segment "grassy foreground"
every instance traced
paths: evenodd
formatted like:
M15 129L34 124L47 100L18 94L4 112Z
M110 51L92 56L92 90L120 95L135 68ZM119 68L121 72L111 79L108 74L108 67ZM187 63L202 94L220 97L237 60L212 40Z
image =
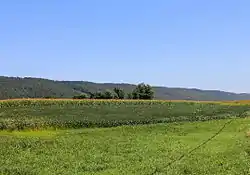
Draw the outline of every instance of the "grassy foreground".
M29 100L10 100L0 101L0 130L13 130L34 129L57 128L75 128L98 127L108 127L124 125L149 124L158 123L164 123L184 121L203 121L217 119L222 119L236 117L244 117L250 109L249 103L247 104L230 103L222 102L218 103L212 102L204 102L166 101L152 100L148 101L136 100L43 100L39 99L35 100Z
M135 126L122 126L114 128L107 128L64 130L18 131L9 132L5 131L0 131L0 174L7 175L14 175L18 174L27 175L37 175L44 174L49 175L66 174L88 175L95 174L105 175L133 174L137 175L162 174L169 174L173 175L186 174L195 174L199 175L216 174L222 175L235 174L250 174L250 137L247 137L247 132L250 131L250 118L244 119L236 119L222 131L219 135L202 147L198 149L190 155L186 155L182 160L174 163L169 167L168 164L183 154L185 154L190 150L213 135L227 120L210 121L202 122L192 122Z

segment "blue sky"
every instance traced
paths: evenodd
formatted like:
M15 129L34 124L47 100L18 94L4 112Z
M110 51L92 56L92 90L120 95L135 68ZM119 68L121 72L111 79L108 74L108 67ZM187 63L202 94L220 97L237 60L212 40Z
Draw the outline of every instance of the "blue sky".
M1 64L0 75L13 76L30 76L61 80L85 80L99 82L121 82L136 83L143 82L155 85L174 87L184 87L208 89L217 89L238 92L250 92L250 83L249 79L250 71L250 0L161 0L105 0L72 0L44 0L40 1L28 0L9 0L0 2L0 58Z

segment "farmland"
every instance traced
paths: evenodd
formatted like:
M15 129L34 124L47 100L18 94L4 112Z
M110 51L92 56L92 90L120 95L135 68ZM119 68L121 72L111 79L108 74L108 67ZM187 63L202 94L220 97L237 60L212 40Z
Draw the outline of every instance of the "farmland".
M35 100L8 100L0 102L0 129L20 130L25 129L65 128L75 128L98 127L108 127L124 125L163 123L185 121L202 121L216 119L220 119L236 117L244 117L247 113L249 109L249 104L244 104L240 105L236 103L190 102L177 101L171 102L172 101L142 100L44 100L39 99Z
M189 123L191 122L132 126L122 126L114 128L109 128L61 130L21 131L15 131L11 132L5 131L0 132L1 143L0 146L0 172L5 175L16 174L81 174L87 175L96 174L169 174L177 175L178 174L221 174L225 175L230 174L249 174L250 160L250 139L246 137L246 133L250 128L250 119L236 119L229 125L214 139L191 154L187 154L188 151L207 139L213 135L227 120L199 122ZM183 159L174 163L169 167L169 163L180 157L183 153L185 156Z
M248 118L250 107L249 101L221 102L169 101L147 100L59 100L28 99L24 100L8 100L0 101L0 173L5 175L14 174L105 174L204 174L249 174L250 150L250 119ZM211 138L222 126L226 126L216 137L200 147L197 146ZM196 147L195 151L189 152Z

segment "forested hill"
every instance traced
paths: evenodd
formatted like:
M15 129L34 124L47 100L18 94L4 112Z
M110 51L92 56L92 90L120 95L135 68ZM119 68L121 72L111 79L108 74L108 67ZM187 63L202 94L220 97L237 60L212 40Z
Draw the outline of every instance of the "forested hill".
M99 91L104 91L108 89L112 89L116 87L120 87L127 93L132 91L135 87L135 85L129 84L102 83L96 83L84 81L55 81L46 79L36 78L26 78L8 77L0 76L0 99L21 98L44 98L48 97L59 98L71 98L75 95ZM195 89L177 88L157 87L153 87L155 94L155 99L181 100L250 100L250 94L239 94L213 90L203 90Z

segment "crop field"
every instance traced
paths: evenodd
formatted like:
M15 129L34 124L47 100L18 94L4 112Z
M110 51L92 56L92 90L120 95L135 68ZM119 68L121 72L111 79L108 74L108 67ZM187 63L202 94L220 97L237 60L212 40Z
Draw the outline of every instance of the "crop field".
M136 100L44 100L39 99L35 100L10 100L0 101L0 129L18 130L27 129L63 128L75 128L98 127L108 127L124 125L149 124L158 123L164 123L186 121L203 121L217 119L223 119L235 117L245 117L250 109L249 103L228 103L222 102L218 103L212 102L204 102L166 101L148 100L150 101Z
M26 99L22 100L8 100L0 101L0 175L55 175L60 174L93 175L117 175L121 174L128 175L163 175L167 174L174 175L190 174L205 175L209 174L232 175L250 174L250 120L249 116L250 105L248 101L221 102L165 101L150 100L146 101L138 100L61 100Z
M217 120L201 122L184 122L164 124L155 124L135 126L121 126L113 128L95 128L59 130L21 131L0 131L0 174L7 175L14 175L18 174L27 175L55 175L59 174L66 175L70 174L89 175L95 174L100 175L109 175L130 174L134 175L167 174L175 175L190 174L205 175L209 174L224 175L241 175L250 173L250 138L247 134L250 129L250 119L246 118L242 119L236 119L229 125L215 138L190 154L188 154L189 151L212 136L228 120ZM183 159L175 162L181 155L184 155Z

